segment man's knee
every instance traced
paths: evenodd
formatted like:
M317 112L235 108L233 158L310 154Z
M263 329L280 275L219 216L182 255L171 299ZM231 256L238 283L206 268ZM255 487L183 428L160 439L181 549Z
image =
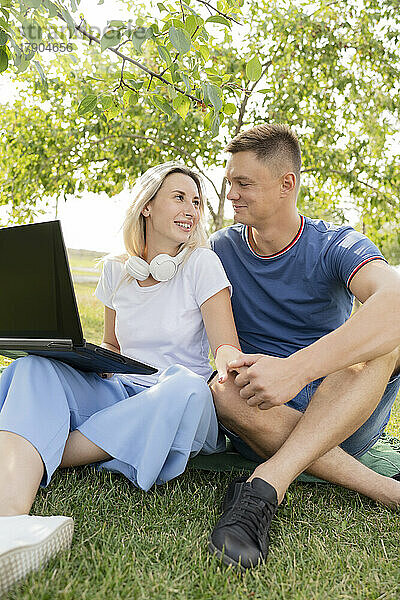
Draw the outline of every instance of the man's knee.
M235 412L235 407L239 393L238 387L233 383L233 376L230 375L226 383L220 384L216 381L210 383L210 387L212 394L217 415L220 421L225 425L225 419L231 417L232 419Z
M400 371L400 347L396 347L393 351L368 361L362 362L349 366L342 370L338 371L326 376L321 386L321 391L336 387L345 383L348 385L352 383L357 384L358 378L366 376L373 377L375 381L377 377L381 375L389 380L392 376L397 375Z
M255 407L249 406L245 400L240 396L238 386L235 385L234 379L231 375L225 384L211 383L211 389L218 418L221 423L228 429L236 434L250 439L255 436L258 436L267 438L276 436L278 431L286 429L292 418L297 422L300 414L296 411L288 407L278 407L265 411Z
M387 369L389 373L389 377L396 375L400 372L400 345L392 351L374 360L380 361ZM368 365L369 363L365 363ZM374 361L369 361L372 362Z

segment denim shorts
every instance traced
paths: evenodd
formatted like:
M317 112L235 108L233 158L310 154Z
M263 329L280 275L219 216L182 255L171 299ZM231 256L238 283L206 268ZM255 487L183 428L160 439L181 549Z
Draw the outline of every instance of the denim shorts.
M400 386L400 373L390 379L381 400L372 414L364 424L340 445L347 453L357 458L366 453L378 440L381 436L389 420L392 407L396 399ZM324 378L321 378L310 383L297 394L287 405L301 412L305 411L313 395ZM248 459L259 463L266 461L258 455L237 435L233 433L221 424L220 427L225 434L230 439L235 450Z

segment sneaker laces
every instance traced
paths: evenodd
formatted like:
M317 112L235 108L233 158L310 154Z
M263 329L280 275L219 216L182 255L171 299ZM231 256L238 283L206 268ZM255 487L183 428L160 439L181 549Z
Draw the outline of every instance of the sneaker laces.
M266 500L254 495L254 492L251 488L245 487L242 493L239 503L233 508L230 520L230 524L235 524L240 525L254 542L258 543L263 539L265 530L268 524L271 520L274 514L274 510L270 503Z

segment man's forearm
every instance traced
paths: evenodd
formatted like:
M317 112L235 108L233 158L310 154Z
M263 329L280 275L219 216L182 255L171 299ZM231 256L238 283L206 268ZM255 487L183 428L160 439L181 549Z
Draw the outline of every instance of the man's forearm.
M307 381L311 381L355 364L368 361L391 352L400 345L400 291L388 288L379 291L374 294L340 327L311 345L295 353L288 358L296 368L307 374Z

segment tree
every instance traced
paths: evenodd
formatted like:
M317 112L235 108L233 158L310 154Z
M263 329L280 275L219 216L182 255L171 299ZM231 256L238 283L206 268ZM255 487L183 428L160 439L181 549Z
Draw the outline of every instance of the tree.
M299 1L288 8L279 0L266 3L251 0L246 11L246 31L251 33L236 49L233 41L238 32L226 28L223 38L209 42L209 65L221 80L229 74L229 85L223 85L223 105L232 107L224 115L224 124L218 137L202 128L202 112L189 110L184 121L181 116L161 111L144 85L141 70L130 69L133 91L117 84L112 92L111 82L115 82L118 66L92 50L72 67L67 57L58 77L35 85L42 101L50 101L52 118L42 115L42 129L32 119L27 98L18 105L18 117L4 111L0 118L3 148L11 154L0 164L2 177L7 177L1 203L12 199L10 186L14 185L14 203L22 209L24 176L18 164L38 175L39 166L22 158L27 141L18 137L27 122L40 138L52 137L59 142L48 142L46 160L50 164L53 156L63 177L41 181L42 193L72 192L77 187L116 193L124 181L129 182L146 166L165 159L178 157L207 171L211 166L223 164L222 149L226 141L245 127L266 121L290 123L299 133L303 154L303 179L299 202L300 208L312 216L329 216L342 221L346 204L362 217L365 232L379 243L393 239L394 231L385 224L398 220L400 182L399 153L392 141L399 124L399 17L395 0L354 2L341 0L326 4L322 2L312 11ZM212 199L212 226L219 229L224 219L225 184ZM63 110L72 133L69 153L59 151L65 142L63 128L55 134L53 118L62 123ZM100 99L93 111L77 114L79 103L90 94ZM150 67L159 63L158 50L149 45L143 58ZM33 75L25 75L28 96L33 94ZM72 106L66 112L63 103L69 93ZM12 122L14 150L8 150ZM132 154L131 139L136 142L136 151Z
M6 72L11 66L11 60L18 73L23 73L30 65L36 69L44 86L47 78L37 53L46 50L69 53L71 60L77 59L72 51L78 48L72 40L78 36L90 43L98 44L101 52L105 51L121 59L118 88L136 93L140 90L158 109L170 116L177 112L184 120L190 109L204 112L204 122L216 135L224 115L230 109L224 106L221 86L229 85L230 75L220 77L213 68L204 68L209 58L208 46L213 39L212 32L216 25L220 28L231 28L232 23L236 23L242 0L218 0L218 8L206 0L193 0L194 6L190 6L191 0L174 0L166 5L161 2L157 3L159 18L143 13L143 6L137 14L135 22L131 19L126 22L111 19L105 32L96 33L85 21L83 15L79 15L80 23L76 21L80 0L69 0L68 5L58 0L0 0L0 72ZM89 92L82 100L78 110L82 114L94 111L103 98ZM140 86L127 76L125 70L128 66L136 68L142 77ZM152 55L151 63L146 59L148 54ZM205 7L211 14L204 15ZM50 37L45 41L44 34Z

